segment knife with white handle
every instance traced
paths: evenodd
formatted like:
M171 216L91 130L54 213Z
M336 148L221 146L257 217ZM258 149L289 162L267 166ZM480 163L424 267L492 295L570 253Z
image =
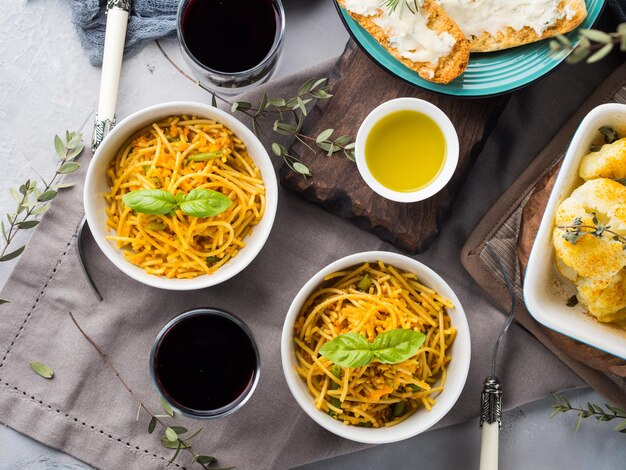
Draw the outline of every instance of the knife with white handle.
M115 113L126 33L131 6L131 0L108 0L106 10L106 27L99 97L92 140L92 151L96 150L104 138L117 122Z

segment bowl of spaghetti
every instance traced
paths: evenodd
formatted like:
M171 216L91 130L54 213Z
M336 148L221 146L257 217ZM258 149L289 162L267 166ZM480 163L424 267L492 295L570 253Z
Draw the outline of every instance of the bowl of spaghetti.
M95 241L112 263L133 279L154 287L173 290L190 290L204 288L224 282L245 268L261 250L270 233L277 207L277 183L271 160L262 144L246 126L226 112L204 104L179 102L162 104L144 109L123 120L108 134L96 152L90 164L85 181L84 203L87 220Z
M287 383L296 401L311 418L326 429L342 437L364 443L379 444L399 441L424 432L444 417L456 402L466 382L470 360L470 338L468 324L460 302L448 284L432 270L414 259L395 253L374 251L354 254L334 262L314 275L297 294L286 317L281 338L282 366Z

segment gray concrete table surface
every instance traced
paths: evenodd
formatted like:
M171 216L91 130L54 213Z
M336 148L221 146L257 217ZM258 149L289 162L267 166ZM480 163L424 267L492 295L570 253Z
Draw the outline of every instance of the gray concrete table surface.
M67 0L7 0L0 11L0 121L0 215L13 208L8 189L18 185L36 172L48 176L56 163L52 147L53 136L67 130L81 129L89 134L97 98L100 69L91 67L80 46L71 23ZM501 462L504 469L549 469L559 467L574 469L624 469L626 460L626 436L611 431L612 423L584 422L577 434L572 432L577 418L573 415L561 415L549 420L553 398L549 397L505 413L501 441ZM427 468L451 470L477 467L480 436L478 422L474 421L426 433L404 442L371 448L360 452L305 466L300 470L339 469ZM275 77L284 76L340 54L348 38L330 0L284 0L287 16L285 48ZM164 59L154 44L148 44L140 53L124 62L117 115L123 117L136 110L159 102L182 99L208 102L207 94L181 77ZM0 469L83 469L89 467L70 456L41 444L4 426L0 426ZM604 404L603 398L588 388L565 393L574 402L584 404L588 401ZM182 65L175 38L163 40L165 50ZM0 287L6 282L15 263L3 263L0 267Z

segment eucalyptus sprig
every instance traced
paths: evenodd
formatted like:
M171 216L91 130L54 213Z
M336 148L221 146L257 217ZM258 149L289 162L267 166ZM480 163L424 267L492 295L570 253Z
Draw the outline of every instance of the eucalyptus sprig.
M157 40L157 47L169 63L182 75L210 94L212 105L217 107L217 100L229 105L232 113L240 112L252 118L252 129L257 136L264 130L264 124L271 124L271 130L280 135L292 135L312 152L317 153L316 147L330 156L338 152L343 152L346 157L354 162L354 142L351 136L339 136L331 141L332 129L327 129L314 136L307 135L302 132L304 122L309 113L309 107L314 99L323 100L331 98L330 88L327 84L327 78L312 78L303 83L296 96L288 98L272 97L264 94L259 103L255 104L244 101L231 101L217 94L189 75L178 66L169 56ZM306 177L311 175L310 169L299 159L288 152L287 148L274 141L271 145L274 154L282 158L290 169ZM395 1L414 2L418 6L422 0L397 0Z
M328 78L312 79L306 81L300 88L296 96L289 98L271 98L264 94L258 106L242 101L236 101L231 104L231 112L239 111L249 115L252 119L252 129L258 137L264 118L277 115L278 119L273 119L272 130L278 134L288 136L293 136L312 152L317 153L316 147L330 156L342 150L347 159L354 161L354 143L352 137L348 135L343 135L331 140L334 129L326 129L322 131L315 137L302 133L302 129L305 119L308 115L307 105L315 99L327 99L333 97L328 86L324 86ZM282 158L290 169L304 176L312 176L309 168L296 157L288 152L285 147L277 143L272 143L272 150L274 154Z
M148 434L152 434L159 425L162 430L163 434L160 440L162 446L168 449L174 449L175 451L168 465L174 462L182 450L189 452L192 457L192 463L196 463L206 470L231 470L234 467L220 468L210 466L218 460L214 456L196 454L190 442L194 438L202 431L202 427L190 434L187 428L167 423L163 420L174 418L175 414L174 410L165 402L161 399L161 405L166 414L153 414L150 410L124 380L115 366L109 357L102 349L81 327L73 314L69 312L70 318L75 326L84 338L89 342L111 370L120 383L137 403L138 407L137 418L139 421L141 410L144 410L150 417L147 428Z
M0 262L6 262L17 258L25 250L25 244L15 249L13 246L17 235L22 231L31 229L37 226L40 222L38 218L50 208L50 203L58 194L59 190L71 187L72 183L58 183L61 176L74 172L80 168L79 164L74 161L80 154L84 147L81 133L66 131L65 136L65 143L57 134L54 139L54 148L59 158L59 162L52 178L48 181L41 177L41 182L34 179L28 179L17 188L11 188L10 193L16 204L15 210L6 214L6 220L0 220L0 228L3 244L0 254ZM0 304L8 302L8 300L0 299Z
M607 56L617 44L622 52L626 52L626 23L620 23L615 32L608 33L600 30L592 29L580 29L577 40L573 42L565 36L561 35L550 41L550 46L552 53L555 58L561 58L567 56L566 61L571 64L576 64L584 61L589 64L597 62Z
M605 404L606 410L595 404L587 403L587 409L572 406L568 399L562 395L553 395L556 401L555 405L552 405L553 411L550 417L551 418L560 413L574 412L578 412L578 419L573 432L577 432L580 427L582 420L591 417L595 417L597 421L604 422L620 419L623 420L613 427L614 431L626 434L626 411L617 407Z
M572 224L564 226L558 226L557 228L566 230L562 236L564 239L572 244L576 244L580 238L586 235L594 236L601 239L605 233L612 235L611 239L622 243L622 249L626 251L626 237L623 236L609 229L612 227L609 225L605 225L599 221L596 213L592 213L592 219L593 225L583 225L582 218L577 216L572 223Z

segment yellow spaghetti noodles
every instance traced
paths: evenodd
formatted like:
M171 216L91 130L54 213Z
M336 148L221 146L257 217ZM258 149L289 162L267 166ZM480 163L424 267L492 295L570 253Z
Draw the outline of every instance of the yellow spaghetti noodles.
M295 323L295 349L297 360L297 372L306 383L318 409L347 424L368 427L390 426L399 423L422 407L429 410L435 405L435 396L443 390L447 365L451 359L448 350L457 334L445 309L454 307L451 302L420 283L415 274L403 272L379 261L376 265L367 263L348 271L337 272L327 276L323 285L307 299ZM405 361L395 364L384 364L377 362L358 368L340 367L319 354L320 347L339 335L350 332L361 333L371 342L382 332L398 328L412 329L426 334L426 340L415 355Z
M117 242L128 260L151 274L174 278L189 278L212 273L234 256L245 246L244 239L263 216L265 209L265 188L260 171L249 156L243 142L230 130L216 121L183 115L168 117L141 130L120 150L109 166L107 174L111 190L105 196L107 203L107 226L116 232L106 238ZM170 215L150 215L132 211L121 199L128 192L142 189L163 189L175 194L179 192L187 194L194 189L208 189L222 193L234 202L227 210L213 217L200 218L188 215L179 210Z

